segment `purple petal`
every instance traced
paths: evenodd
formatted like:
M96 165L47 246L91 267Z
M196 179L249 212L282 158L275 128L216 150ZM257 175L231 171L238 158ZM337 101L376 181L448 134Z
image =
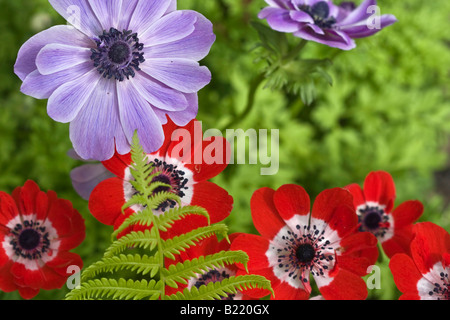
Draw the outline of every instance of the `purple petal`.
M197 92L205 86L211 81L211 74L207 67L201 66L195 61L183 59L148 59L142 66L142 70L149 75L168 86L184 93L192 93Z
M290 15L291 19L298 22L309 23L314 23L314 19L308 14L306 12L300 11L290 11Z
M36 65L39 72L43 75L48 75L74 67L83 63L91 61L90 58L91 52L89 48L77 47L69 45L53 43L54 44L49 44L42 48L36 58Z
M347 16L344 20L340 21L335 25L338 26L342 26L356 24L360 22L360 21L364 21L372 15L372 13L368 12L368 8L371 6L375 6L377 4L375 0L366 0Z
M64 123L68 123L74 120L80 110L89 98L92 93L96 88L97 84L100 79L99 73L94 69L78 79L64 84L57 89L55 91L50 97L48 101L47 110L49 115L53 120Z
M332 47L338 48L342 50L350 50L356 47L355 42L347 35L343 32L332 30L326 30L324 35L319 34L315 32L308 26L293 34L296 36L302 38L306 40L313 41Z
M140 0L138 3L136 8L130 21L129 28L130 29L139 34L145 33L149 27L163 16L167 11L171 2L166 0L162 0L144 1Z
M281 9L268 7L268 8L263 9L258 17L265 17L270 27L274 30L281 32L285 32L289 33L293 32L298 31L301 26L298 22L293 20L290 15L290 11L288 10Z
M90 195L94 188L101 182L109 178L114 177L114 175L110 172L101 164L87 164L76 168L72 170L70 174L73 186L76 192L85 200L89 200Z
M77 30L69 26L62 25L60 26L55 26L49 29L42 31L31 38L20 48L14 70L18 77L23 81L27 75L36 70L36 58L41 49L46 45L51 43L55 43L71 45L82 47L88 47L93 45L93 42L85 35Z
M188 104L186 98L182 93L178 91L168 87L153 79L144 73L137 73L135 77L132 82L139 94L152 105L160 109L171 111L181 111L187 108Z
M103 31L102 26L94 12L92 10L87 0L49 0L50 3L56 11L70 23L74 27L90 37L95 36L101 35Z
M117 25L116 29L121 30L129 30L129 26L131 18L132 17L135 10L139 1L140 0L124 0L122 3L121 9L121 13L119 17L118 25Z
M57 88L68 82L70 82L86 74L92 70L92 62L86 62L75 67L71 69L62 71L49 75L41 75L37 69L31 73L25 78L21 87L21 92L34 98L39 99L48 99L53 93Z
M88 0L92 10L98 19L100 23L104 30L108 30L112 27L117 28L122 15L121 11L122 7L122 0ZM127 0L124 2L128 2Z
M135 132L137 130L140 143L146 153L151 153L157 151L161 146L164 140L164 134L162 126L158 118L150 105L139 93L131 83L130 81L125 81L121 83L117 82L117 86L120 120L127 139L131 142Z
M184 126L188 124L191 120L196 118L198 113L198 95L195 93L191 94L185 94L186 98L188 102L188 106L185 111L177 112L166 112L155 108L155 113L158 113L158 116L164 116L165 120L167 114L177 126Z
M144 47L144 54L146 58L178 58L191 59L197 61L202 60L209 52L216 38L213 32L213 24L203 16L197 13L191 13L191 15L195 15L197 20L194 25L195 29L194 31L185 37L179 40L163 44L159 44L154 46L150 43L150 46Z
M362 22L358 24L348 25L339 27L338 30L341 30L347 34L352 38L361 38L370 36L378 32L382 29L397 22L396 16L391 15L383 15L379 17L380 21L380 25L379 28L374 26L370 27L370 19Z
M194 24L197 19L196 15L189 11L175 11L163 17L153 24L144 34L140 34L139 36L142 42L153 46L167 43L179 40L185 38L195 30Z
M70 123L70 137L76 153L84 159L93 159L99 161L104 161L109 159L114 155L115 149L115 137L117 130L120 126L117 101L117 96L115 82L108 79L102 78L74 120Z

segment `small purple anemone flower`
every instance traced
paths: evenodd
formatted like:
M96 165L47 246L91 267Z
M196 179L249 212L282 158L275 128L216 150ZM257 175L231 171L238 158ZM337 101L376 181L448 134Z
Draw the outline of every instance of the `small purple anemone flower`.
M344 50L350 50L356 47L355 41L352 39L367 37L396 22L398 20L392 15L379 15L379 9L376 4L376 0L366 0L358 7L352 2L343 2L339 5L335 5L331 0L264 0L270 5L260 12L258 16L261 19L266 19L270 27L277 31L291 33L295 36L303 39L316 42Z
M70 124L70 138L76 153L84 159L103 161L111 158L116 150L121 154L129 153L133 134L137 130L140 142L145 152L153 152L160 148L164 140L162 125L166 123L168 115L178 126L183 126L196 117L198 110L198 92L212 80L210 71L199 63L209 52L215 40L212 23L198 12L187 10L177 10L177 0L48 0L54 9L68 21L71 25L58 25L39 33L28 40L19 51L14 71L22 81L21 92L38 99L48 99L47 110L50 117L56 121Z

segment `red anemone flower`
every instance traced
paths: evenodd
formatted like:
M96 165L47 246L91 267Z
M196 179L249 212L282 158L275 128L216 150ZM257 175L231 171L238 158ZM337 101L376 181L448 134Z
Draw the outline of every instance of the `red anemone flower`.
M23 187L16 188L11 195L0 191L0 290L7 292L18 290L20 295L26 299L31 299L39 293L40 289L49 290L61 288L69 276L67 268L71 266L76 266L81 270L83 264L79 255L68 251L81 244L85 237L85 226L83 218L73 207L70 201L57 198L56 193L52 191L42 192L34 181L27 181Z
M229 241L226 239L219 241L216 236L210 237L204 240L200 244L191 247L187 250L179 255L175 261L167 259L169 265L210 255L230 250L230 242L238 236L238 232L233 234L229 235ZM199 287L203 285L207 285L211 282L219 282L230 277L237 276L238 268L235 264L227 264L221 268L213 268L208 271L201 274L198 274L187 281L187 284L178 284L178 288L166 287L166 294L170 295L183 290L186 288ZM255 300L241 291L237 291L236 295L231 293L226 297L223 297L222 300Z
M179 196L181 200L181 206L193 205L201 207L208 211L211 223L216 223L223 220L230 214L233 204L233 198L222 188L208 180L214 177L224 170L228 164L229 144L223 137L214 137L203 139L200 121L193 120L184 127L178 127L169 119L164 127L165 139L163 146L155 153L147 154L148 162L154 164L154 170L148 174L157 174L153 181L159 181L171 186L156 188L155 194L162 191L171 192ZM136 212L142 211L143 207L139 205L134 205L122 212L122 206L137 192L130 182L133 178L130 172L132 164L131 154L120 155L117 151L113 158L101 163L116 176L102 181L93 190L89 199L89 210L102 224L113 225L116 230L128 216ZM171 230L176 235L207 224L206 217L191 215L174 225ZM178 205L172 200L168 200L160 205L154 212L157 216Z
M422 222L414 225L413 229L415 236L411 243L411 255L400 253L393 256L390 261L389 266L393 275L396 284L398 288L403 294L400 298L402 300L450 300L450 234L443 228L431 222Z
M396 196L395 186L392 177L389 173L382 171L376 171L369 174L365 180L363 189L357 184L352 184L346 187L352 194L354 199L354 205L358 215L360 224L360 230L373 233L381 244L386 255L390 258L396 253L409 253L409 245L412 238L412 225L423 214L423 204L419 201L412 200L404 202L394 209L394 203Z
M376 256L369 257L361 255L361 250L376 246L376 238L370 233L357 231L357 219L350 192L340 188L325 190L317 196L310 213L310 197L300 185L283 185L277 191L265 187L256 191L251 200L251 211L254 224L260 235L243 234L236 238L231 245L231 250L242 250L248 253L250 259L248 265L249 273L262 275L271 281L276 300L295 300L308 299L311 293L310 275L312 275L324 299L365 299L368 295L366 284L361 277L367 274L368 267L375 263ZM268 293L260 289L246 294L262 297Z

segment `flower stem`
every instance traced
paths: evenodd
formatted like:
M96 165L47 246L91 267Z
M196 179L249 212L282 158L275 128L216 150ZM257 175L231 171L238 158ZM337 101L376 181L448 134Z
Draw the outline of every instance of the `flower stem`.
M265 79L267 74L262 73L255 77L252 81L248 92L246 105L242 113L235 115L227 124L223 126L221 131L225 130L231 126L237 124L245 119L251 112L255 103L256 93L259 87ZM285 65L293 60L299 56L301 52L308 42L308 41L302 39L286 56L281 59L278 67Z

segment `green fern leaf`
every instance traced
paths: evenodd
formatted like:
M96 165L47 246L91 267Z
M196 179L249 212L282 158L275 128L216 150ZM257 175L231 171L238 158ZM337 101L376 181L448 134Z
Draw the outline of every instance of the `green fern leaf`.
M181 251L185 251L189 247L194 245L200 241L211 236L219 234L225 236L228 231L228 227L224 224L217 224L209 226L203 227L198 228L187 233L167 240L163 242L162 248L160 248L165 256L175 261L175 254L180 254Z
M240 263L246 266L249 259L247 254L242 251L221 251L221 252L206 256L204 256L173 265L169 266L169 268L161 270L166 281L172 281L172 283L178 283L187 284L187 280L212 269L225 267L226 264ZM176 288L179 286L175 286L168 284L170 286Z
M236 294L238 290L243 290L257 288L267 290L273 294L273 291L271 287L270 281L263 277L258 275L240 275L242 276L231 277L218 282L210 282L207 286L203 285L198 288L194 286L191 288L185 288L182 293L180 292L167 297L168 300L216 300L228 297L229 294Z
M141 300L145 298L155 300L159 298L161 290L161 282L142 280L139 281L120 279L119 280L103 278L101 279L90 280L84 283L78 288L71 291L66 297L67 300L74 300L97 299L104 298L108 299L131 300Z
M208 220L208 226L210 223L210 217L206 209L196 206L185 206L171 209L166 212L162 215L155 217L155 219L161 231L165 232L172 226L174 222L183 218L189 215L200 215L206 217Z
M109 248L105 251L105 257L111 257L124 251L130 248L138 248L147 249L151 251L157 246L158 241L154 234L152 234L152 230L147 230L143 231L133 231L117 240L113 242Z
M145 275L150 273L150 277L154 277L159 270L160 264L157 256L152 256L150 257L146 255L142 256L138 254L132 255L125 255L121 254L121 255L103 259L93 264L83 271L82 276L82 281L96 276L101 273L110 272L112 273L123 270L129 270L135 272L139 274Z

